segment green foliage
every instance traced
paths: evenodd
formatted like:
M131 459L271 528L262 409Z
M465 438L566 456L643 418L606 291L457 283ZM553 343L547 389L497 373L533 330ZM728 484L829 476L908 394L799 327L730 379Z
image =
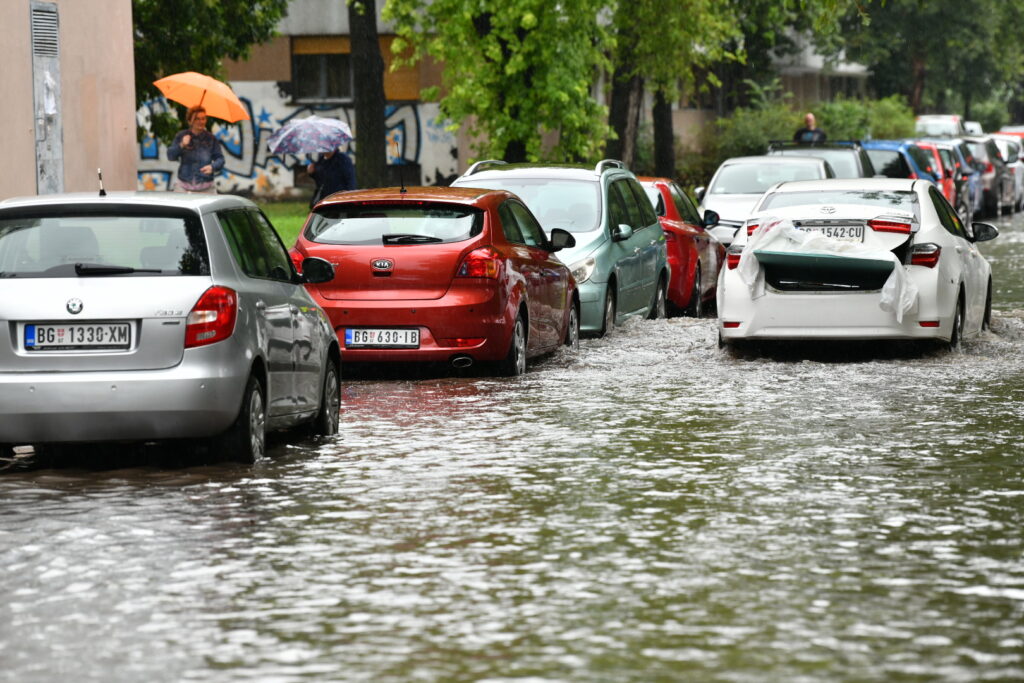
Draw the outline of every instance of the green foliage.
M980 123L984 131L998 131L1002 126L1007 125L1010 121L1005 99L990 99L974 105L971 110L971 120L975 120Z
M719 162L730 157L765 154L769 140L790 140L801 124L801 115L784 102L777 101L757 109L745 108L738 108L729 116L718 119L702 131L702 149Z
M309 207L308 202L292 201L260 201L260 207L278 233L286 247L294 245L309 213Z
M604 0L576 0L572 3L553 3L541 0L388 0L382 13L385 20L393 22L398 37L391 46L396 56L411 48L413 62L428 54L444 64L442 92L427 92L423 96L440 95L441 112L454 129L466 122L477 153L483 157L539 159L595 159L607 134L606 110L590 95L595 73L609 67L606 54L611 45L610 36L598 16L606 4ZM546 132L557 132L559 141L553 150L544 149L542 138Z
M841 97L829 102L820 102L810 109L816 114L819 125L832 140L851 139L890 139L914 136L914 114L903 97L895 95L881 100L864 100Z
M899 95L892 95L878 100L870 101L869 114L869 131L872 138L877 139L896 139L915 136L915 124L913 112L905 98Z

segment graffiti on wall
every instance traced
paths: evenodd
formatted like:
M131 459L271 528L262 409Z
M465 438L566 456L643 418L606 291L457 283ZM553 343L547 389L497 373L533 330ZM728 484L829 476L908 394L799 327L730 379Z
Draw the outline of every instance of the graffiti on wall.
M341 106L325 108L289 105L286 98L273 82L241 82L231 84L250 114L250 120L231 124L213 124L210 131L220 140L226 163L216 182L218 191L272 197L297 195L297 179L303 178L301 169L312 160L305 155L273 155L267 148L267 140L279 128L293 118L303 118L312 114L340 119L354 125L354 111L349 107ZM457 173L457 143L453 134L446 129L436 103L391 104L386 108L387 152L389 165L416 165L420 170L419 184L447 184ZM139 144L138 186L140 190L172 190L178 163L167 159L166 146L151 138L146 138ZM139 124L145 127L151 114L167 110L168 104L161 98L149 102L138 111ZM353 141L341 149L350 154L358 167L358 154Z

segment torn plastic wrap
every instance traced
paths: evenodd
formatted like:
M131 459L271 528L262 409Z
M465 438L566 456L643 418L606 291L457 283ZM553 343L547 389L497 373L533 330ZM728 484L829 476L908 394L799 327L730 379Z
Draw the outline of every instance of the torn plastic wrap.
M762 258L783 254L800 254L840 259L848 263L850 259L863 260L865 269L878 268L880 264L891 263L889 274L881 288L879 305L881 309L895 314L897 322L902 322L903 315L914 307L918 293L917 287L908 277L903 265L892 251L867 246L862 243L833 239L817 231L808 231L797 229L789 219L768 218L763 220L744 246L738 266L738 275L750 290L753 298L759 298L765 294L765 274L757 252L763 253Z

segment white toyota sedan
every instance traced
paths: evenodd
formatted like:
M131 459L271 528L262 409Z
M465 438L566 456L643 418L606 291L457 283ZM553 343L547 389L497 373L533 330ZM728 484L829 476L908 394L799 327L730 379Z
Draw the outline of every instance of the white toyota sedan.
M722 344L748 339L933 339L957 348L961 339L978 334L990 321L993 288L990 265L977 248L977 243L996 238L999 232L991 224L976 222L968 229L932 182L886 178L789 182L773 186L764 195L727 252L727 267L721 271L718 291L719 329Z

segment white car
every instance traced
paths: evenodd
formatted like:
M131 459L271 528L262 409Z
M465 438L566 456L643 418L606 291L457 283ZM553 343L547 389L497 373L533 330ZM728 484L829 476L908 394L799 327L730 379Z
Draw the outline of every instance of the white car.
M1022 158L1024 151L1021 146L1021 138L1016 136L993 134L992 137L1012 174L1014 191L1014 199L1013 206L1015 210L1020 209L1024 198L1024 162Z
M957 348L961 339L978 334L990 321L993 288L990 265L976 246L999 235L995 226L975 221L971 234L934 184L924 180L860 179L781 183L767 191L727 252L727 267L721 271L718 292L719 328L722 345L745 339L934 339Z

